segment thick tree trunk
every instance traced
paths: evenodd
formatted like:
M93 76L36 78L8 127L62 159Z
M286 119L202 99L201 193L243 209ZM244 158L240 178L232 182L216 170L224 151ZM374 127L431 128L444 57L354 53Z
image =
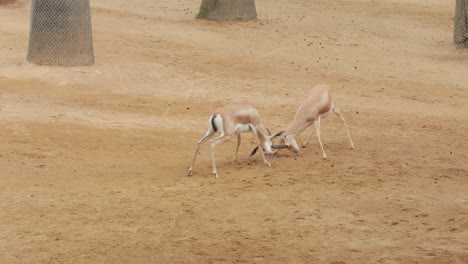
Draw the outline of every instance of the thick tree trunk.
M454 30L454 42L456 45L468 47L468 0L457 0L456 5L456 10Z
M248 19L253 19L257 17L256 9L255 4L255 0L202 0L200 10L197 18L213 20L225 20Z
M0 0L0 5L2 5L11 4L16 2L16 0Z
M37 64L59 66L79 66L90 65L94 63L94 57L91 20L90 5L89 0L32 0L32 12L29 44L27 60L33 63Z

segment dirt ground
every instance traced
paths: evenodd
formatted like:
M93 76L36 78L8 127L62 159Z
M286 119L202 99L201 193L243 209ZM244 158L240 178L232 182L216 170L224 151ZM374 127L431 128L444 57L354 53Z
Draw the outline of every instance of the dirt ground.
M60 68L36 66L25 62L29 29L30 1L20 1L0 8L0 263L326 263L341 264L364 263L403 263L456 264L468 262L468 50L456 49L452 44L454 1L440 0L348 0L326 1L298 0L257 0L258 21L213 23L193 19L200 4L198 0L91 0L96 63L93 67ZM285 151L272 158L272 168L264 166L259 156L251 163L247 156L253 145L253 137L245 133L238 165L231 164L235 146L234 140L216 148L219 179L212 178L208 144L202 148L192 177L185 176L197 143L205 132L211 111L227 103L247 103L255 105L269 128L277 132L290 121L298 104L316 83L326 83L335 87L338 103L348 122L357 149L351 150L339 119L333 116L322 121L322 138L330 160L324 162L316 140L298 155ZM298 139L303 142L308 131Z

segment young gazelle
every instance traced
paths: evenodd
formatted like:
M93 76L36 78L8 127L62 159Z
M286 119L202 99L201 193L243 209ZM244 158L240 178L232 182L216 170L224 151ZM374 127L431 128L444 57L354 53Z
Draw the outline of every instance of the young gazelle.
M327 157L320 136L320 121L331 113L335 113L340 119L345 126L351 147L354 149L354 145L346 122L336 105L334 101L334 97L333 90L327 85L317 85L312 88L307 98L299 107L295 115L293 120L286 129L272 136L271 139L278 137L280 137L280 146L298 152L299 148L295 138L309 126L314 125L317 134L317 138L323 154L323 159L327 159ZM306 147L314 132L314 130L312 130L310 135L304 143L302 147ZM252 152L251 156L255 154L256 150L255 148Z
M265 164L270 167L271 165L266 159L263 150L270 155L272 154L271 146L272 144L269 138L265 133L267 131L264 126L257 111L253 106L247 105L228 105L219 109L212 114L209 119L209 127L204 137L199 141L192 163L189 168L188 175L193 175L193 167L198 153L202 144L217 132L221 135L211 140L211 153L213 165L213 173L215 177L218 177L215 160L214 149L215 145L225 142L235 135L237 135L237 145L233 163L237 163L237 156L241 140L241 133L246 132L252 132L256 140L257 146L261 146L260 151Z

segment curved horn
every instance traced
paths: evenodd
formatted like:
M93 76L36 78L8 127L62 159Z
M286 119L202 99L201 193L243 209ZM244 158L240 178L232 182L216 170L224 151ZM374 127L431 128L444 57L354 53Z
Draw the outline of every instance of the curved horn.
M287 149L295 153L298 153L298 151L297 151L293 148L290 146L285 145L273 144L271 147L275 149L279 149L278 150L286 148Z
M273 144L271 147L275 149L280 149L287 148L289 147L285 145Z
M259 147L257 146L251 151L250 158L251 158L255 155L258 150Z

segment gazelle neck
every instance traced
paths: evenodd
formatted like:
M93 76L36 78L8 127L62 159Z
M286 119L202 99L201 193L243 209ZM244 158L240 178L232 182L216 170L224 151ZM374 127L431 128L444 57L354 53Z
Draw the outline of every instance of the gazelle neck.
M308 127L308 124L303 122L298 122L295 120L293 120L285 130L283 134L295 137L297 136L304 130Z

